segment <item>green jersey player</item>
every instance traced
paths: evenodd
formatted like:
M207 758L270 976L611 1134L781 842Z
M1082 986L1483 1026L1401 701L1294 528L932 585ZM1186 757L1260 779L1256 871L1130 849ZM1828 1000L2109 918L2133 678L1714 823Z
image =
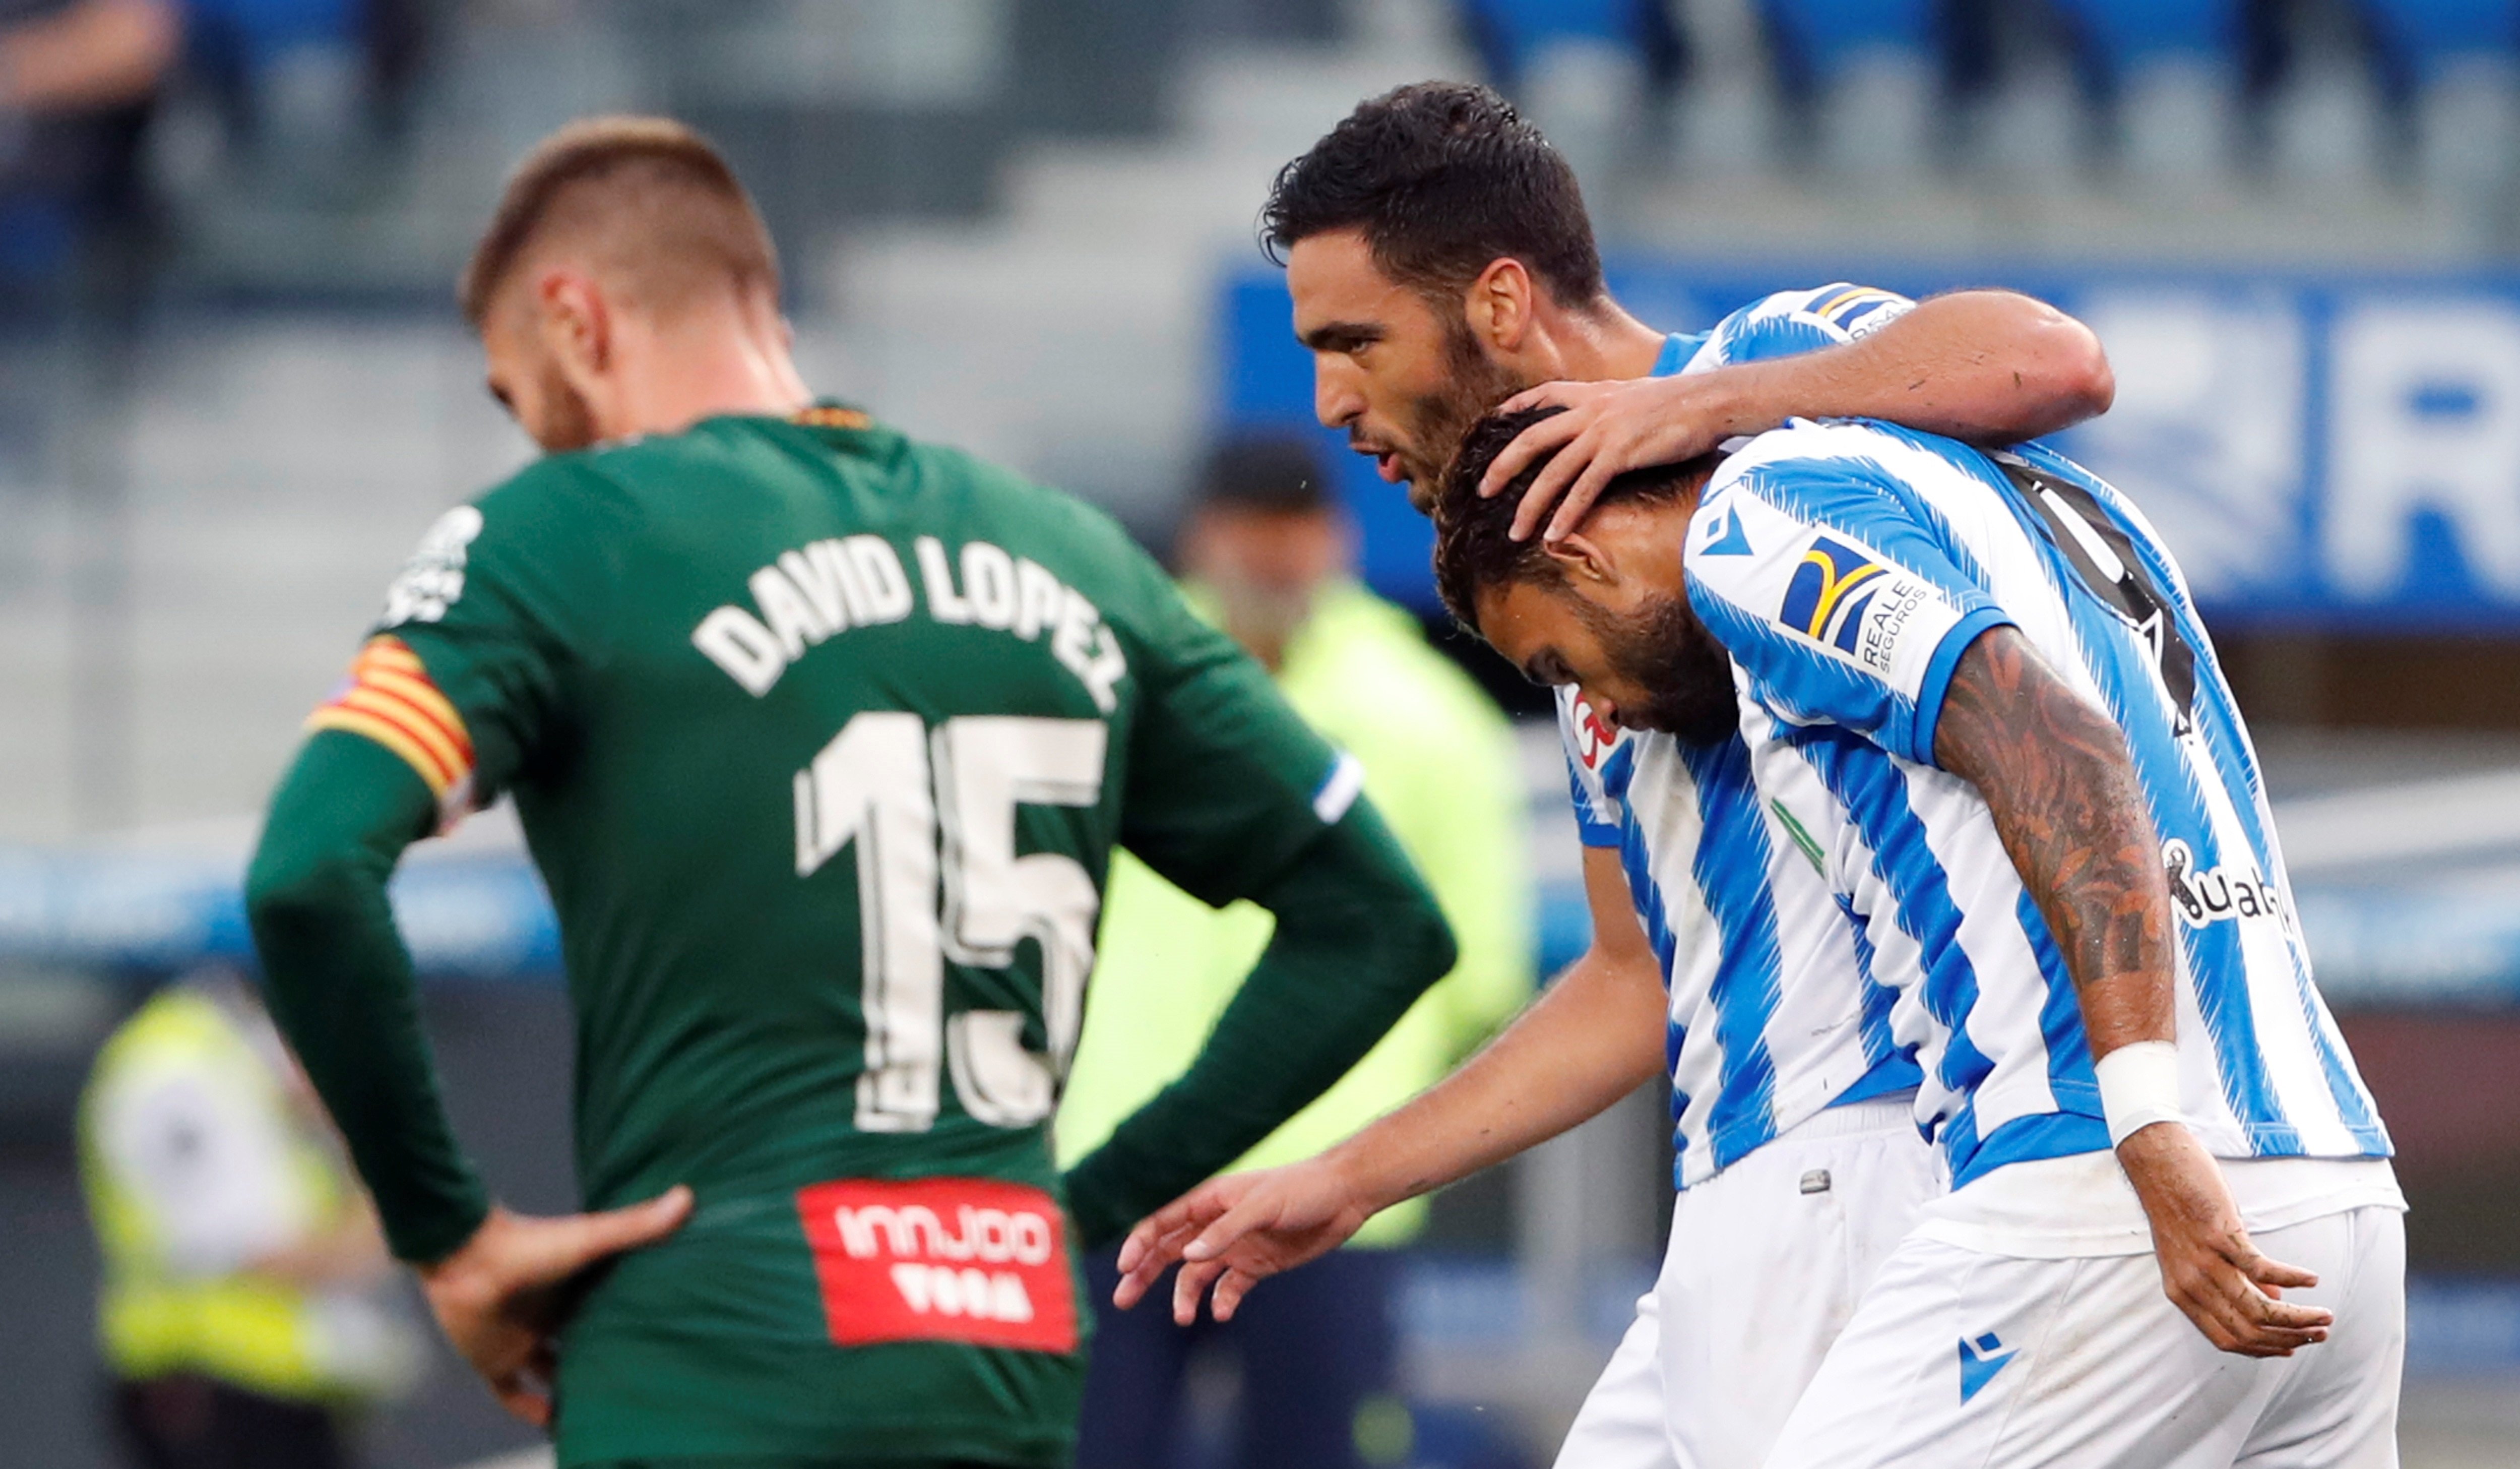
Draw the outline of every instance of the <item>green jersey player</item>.
M561 1464L1064 1464L1083 1348L1074 1258L1263 1138L1350 1066L1453 961L1441 916L1337 757L1282 706L1261 669L1184 610L1158 568L1080 503L809 397L788 361L770 244L738 182L703 142L671 123L618 119L564 130L518 172L464 283L497 393L551 455L436 525L389 591L385 613L276 795L248 893L274 1011L346 1135L398 1255L418 1265L440 1322L514 1412L556 1428ZM577 1156L589 1215L529 1220L490 1204L440 1110L384 884L405 845L497 795L512 794L558 912L576 1026ZM1251 897L1277 913L1276 938L1193 1069L1061 1180L1045 1130L1078 1027L1102 881L1115 844L1210 902Z

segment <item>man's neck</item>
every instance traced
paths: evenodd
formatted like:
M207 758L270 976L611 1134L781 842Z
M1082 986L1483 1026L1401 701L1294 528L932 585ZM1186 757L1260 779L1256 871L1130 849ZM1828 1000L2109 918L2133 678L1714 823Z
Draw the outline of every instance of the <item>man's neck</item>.
M719 381L664 385L627 415L616 437L682 433L710 418L729 416L788 417L811 405L810 393L791 393L758 384L736 381Z
M1585 311L1564 311L1555 330L1563 370L1560 376L1567 381L1632 380L1650 376L1666 344L1665 337L1626 312L1615 300L1605 295L1598 306Z
M680 433L708 418L732 415L785 417L811 405L811 397L788 353L784 340L731 310L721 319L714 313L698 313L656 333L640 346L653 357L653 371L630 376L636 387L611 428L613 437Z

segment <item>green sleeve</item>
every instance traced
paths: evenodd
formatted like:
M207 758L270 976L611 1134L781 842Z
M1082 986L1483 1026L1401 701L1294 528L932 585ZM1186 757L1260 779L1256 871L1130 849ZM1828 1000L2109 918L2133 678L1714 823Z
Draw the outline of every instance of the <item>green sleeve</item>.
M1066 1173L1069 1204L1082 1242L1090 1249L1109 1243L1140 1218L1247 1152L1346 1074L1456 961L1453 938L1429 892L1370 803L1359 800L1335 825L1321 830L1276 876L1247 895L1276 915L1274 938L1187 1073L1121 1124L1106 1142Z
M1340 757L1288 704L1259 664L1218 631L1197 620L1160 571L1148 561L1137 614L1129 619L1132 671L1140 686L1120 815L1119 843L1168 881L1214 907L1251 895L1325 829L1322 809L1335 816L1354 793L1335 784L1361 772L1343 769Z
M419 1262L442 1258L469 1239L487 1212L486 1195L447 1123L421 1024L413 964L396 932L386 894L386 883L404 848L431 829L438 806L414 769L382 746L352 734L328 730L306 742L276 795L247 879L247 914L262 961L270 1010L347 1142L397 1257Z
M460 712L474 753L470 803L480 807L559 757L572 735L571 707L582 673L605 658L611 604L621 574L615 560L625 540L621 506L608 482L571 454L541 459L474 503L449 512L431 530L387 592L385 615L374 630L401 639L424 663L429 680Z

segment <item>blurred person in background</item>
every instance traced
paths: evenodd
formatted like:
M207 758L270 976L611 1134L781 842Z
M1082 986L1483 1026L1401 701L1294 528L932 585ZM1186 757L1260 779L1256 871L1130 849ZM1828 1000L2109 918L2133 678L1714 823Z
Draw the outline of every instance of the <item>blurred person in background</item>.
M1509 723L1466 674L1428 644L1414 618L1351 580L1354 533L1308 440L1284 435L1226 441L1210 456L1179 550L1190 602L1264 664L1298 713L1362 763L1366 788L1432 887L1459 940L1460 962L1344 1079L1247 1156L1241 1168L1291 1162L1321 1152L1438 1079L1517 1009L1532 989L1523 784ZM1194 1353L1213 1346L1239 1362L1240 1392L1231 1461L1243 1469L1398 1462L1408 1449L1408 1417L1395 1396L1394 1307L1404 1247L1424 1230L1423 1199L1379 1214L1350 1243L1231 1320L1180 1328L1153 1312L1118 1312L1109 1302L1118 1275L1113 1251L1087 1262L1100 1322L1087 1381L1078 1461L1089 1469L1148 1469L1177 1463L1185 1373ZM1057 1125L1061 1158L1080 1159L1190 1064L1272 934L1271 915L1248 902L1214 910L1123 853L1115 858L1087 1023Z
M19 119L60 122L119 112L145 111L176 59L182 37L184 12L173 0L7 0L0 12L0 95Z
M156 102L182 51L185 12L174 0L0 0L0 279L19 291L39 291L75 269L74 283L109 307L134 298L149 217L142 180L141 144Z
M123 1024L103 1047L81 1104L78 1128L84 1181L103 1258L100 1340L112 1378L112 1415L132 1463L148 1469L320 1469L353 1462L343 1429L347 1413L409 1387L418 1365L419 1338L391 1299L389 1262L374 1212L307 1082L250 989L225 972L209 972L165 987Z
M83 420L108 414L124 390L134 323L156 254L156 213L144 179L143 143L158 98L181 55L186 12L175 0L0 0L0 344L17 348L0 354L0 422L44 422L67 408ZM88 451L73 459L70 472L83 498L111 497L119 491L93 451L115 436L93 420L72 431ZM37 431L23 447L40 453L51 434ZM69 403L59 402L65 380L79 385Z

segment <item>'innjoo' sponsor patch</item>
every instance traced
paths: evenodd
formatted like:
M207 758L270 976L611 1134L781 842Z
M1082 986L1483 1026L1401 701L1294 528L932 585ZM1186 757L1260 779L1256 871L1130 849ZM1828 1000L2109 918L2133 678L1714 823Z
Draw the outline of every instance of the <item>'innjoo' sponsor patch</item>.
M842 1180L805 1187L796 1195L804 1231L812 1248L832 1340L843 1348L913 1339L1051 1352L1071 1352L1077 1345L1076 1308L1063 1233L1063 1215L1050 1195L1040 1189L994 1179L931 1178L905 1181Z

